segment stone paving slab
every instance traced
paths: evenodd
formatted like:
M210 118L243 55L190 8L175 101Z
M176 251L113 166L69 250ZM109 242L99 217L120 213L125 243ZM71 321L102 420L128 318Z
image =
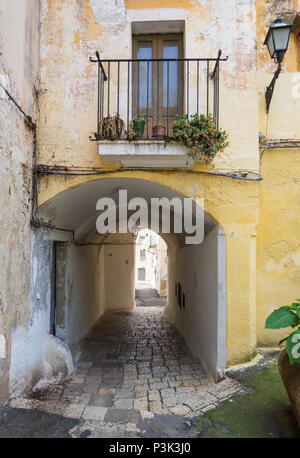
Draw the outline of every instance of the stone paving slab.
M76 364L76 372L64 386L58 386L41 395L39 399L19 399L10 401L13 407L28 409L35 409L62 415L68 418L79 420L79 425L74 433L74 437L115 437L119 434L128 437L138 434L139 430L136 425L141 421L153 419L158 415L176 415L191 418L214 408L224 400L242 391L243 387L236 381L228 377L217 384L212 383L198 359L192 356L184 343L182 336L164 319L161 307L138 307L134 312L107 312L99 321L88 336L75 348L80 351L80 359Z

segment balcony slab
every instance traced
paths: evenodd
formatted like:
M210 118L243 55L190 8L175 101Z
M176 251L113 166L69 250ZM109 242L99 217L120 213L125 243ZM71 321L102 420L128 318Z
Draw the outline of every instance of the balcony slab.
M186 148L174 142L166 142L162 140L149 140L131 141L131 142L124 140L112 141L102 140L98 142L98 151L104 163L121 163L126 167L136 167L151 168L155 167L176 168L186 168L190 167L194 164L194 160L186 154Z

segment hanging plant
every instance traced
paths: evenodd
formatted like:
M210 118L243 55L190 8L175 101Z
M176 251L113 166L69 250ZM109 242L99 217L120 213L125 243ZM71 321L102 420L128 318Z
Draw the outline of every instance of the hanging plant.
M223 151L228 144L227 140L228 136L226 131L219 129L216 124L212 115L207 115L209 116L194 114L190 118L185 114L180 117L177 116L172 128L173 132L173 138L175 141L184 145L189 149L189 155L196 159L201 159L208 162L219 152Z

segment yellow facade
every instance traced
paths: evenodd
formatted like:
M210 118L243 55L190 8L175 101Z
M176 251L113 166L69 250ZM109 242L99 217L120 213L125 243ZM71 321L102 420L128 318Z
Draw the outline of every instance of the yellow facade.
M300 262L299 255L299 214L298 210L300 201L299 188L299 149L273 149L264 151L262 171L264 179L259 185L259 221L257 239L257 329L258 345L274 345L282 338L287 336L286 330L276 331L271 332L264 329L264 322L267 315L276 307L280 305L288 305L298 297L299 291Z
M256 5L246 6L241 1L233 12L231 2L212 2L208 0L125 0L114 17L106 6L101 13L90 0L47 0L42 9L41 86L39 92L38 144L40 166L96 169L106 174L87 176L69 176L41 175L39 181L39 205L49 202L57 196L86 182L111 178L125 178L140 179L163 185L187 197L204 198L205 210L224 230L227 243L226 275L227 307L227 366L248 361L255 355L257 345L277 345L279 334L264 330L265 318L275 306L284 305L300 295L300 260L299 215L300 132L299 115L300 101L299 58L300 42L296 35L292 36L290 50L284 63L284 70L277 83L269 115L266 114L264 92L272 77L275 68L262 44L269 24L280 13L293 18L300 9L300 1L278 2L277 10L266 1L256 0ZM229 133L229 147L209 165L198 163L188 171L167 172L161 171L131 171L115 164L103 164L97 143L88 140L96 125L96 67L87 60L97 48L103 58L131 58L131 38L130 23L146 17L150 21L169 19L185 21L185 47L187 56L215 56L220 46L230 59L221 66L221 91L220 112L221 124ZM259 131L265 138L265 142L282 139L292 140L299 149L270 149L261 154L263 146L259 147ZM217 174L237 173L236 179Z

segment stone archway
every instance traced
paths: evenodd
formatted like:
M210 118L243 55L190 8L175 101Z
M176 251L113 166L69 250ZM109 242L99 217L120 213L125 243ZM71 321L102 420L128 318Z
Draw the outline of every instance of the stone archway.
M68 265L68 273L61 282L66 293L62 303L57 305L62 309L58 315L64 317L64 322L58 323L58 336L69 343L74 343L86 334L91 326L106 309L105 292L107 297L107 278L105 281L105 263L103 245L106 237L96 232L97 213L95 204L100 197L116 198L120 189L127 189L129 198L140 197L145 199L166 197L170 199L177 197L182 200L185 196L163 185L140 179L126 178L107 178L87 182L64 192L49 200L40 207L40 216L54 226L73 231L76 243L69 242L61 261L64 266ZM186 246L183 235L175 233L163 234L165 240L169 247L169 261L168 288L170 292L165 312L167 319L174 324L184 337L186 342L193 354L200 358L206 370L216 379L226 366L226 282L225 278L226 260L226 243L223 230L209 214L204 213L204 241L198 245ZM110 288L121 288L116 278L111 283ZM132 307L131 299L123 304L125 308ZM135 281L131 280L133 291Z

